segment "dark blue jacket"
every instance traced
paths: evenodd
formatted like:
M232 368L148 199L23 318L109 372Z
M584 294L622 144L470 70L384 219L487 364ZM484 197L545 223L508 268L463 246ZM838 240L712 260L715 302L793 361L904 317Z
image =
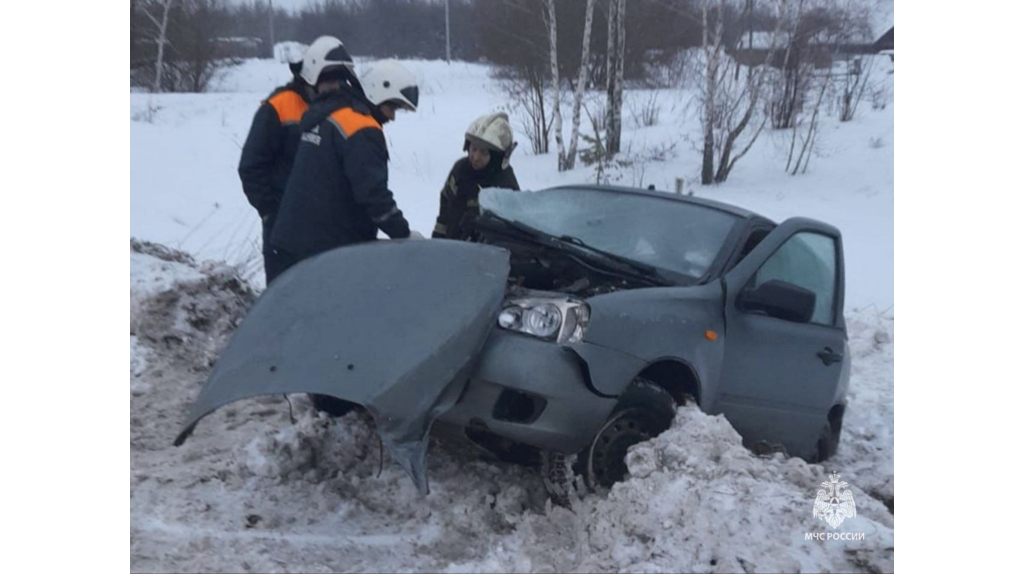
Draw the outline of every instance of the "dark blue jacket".
M302 134L292 171L271 237L271 244L301 259L344 245L375 240L379 228L392 238L409 237L409 226L388 188L388 154L381 125L364 101L345 90L326 93L316 98L301 121Z
M300 125L301 118L309 106L304 86L298 79L276 90L261 104L254 117L252 125L243 148L238 170L247 199L263 219L272 219L282 199L285 187L291 171L301 132Z
M490 164L480 171L474 170L467 156L457 161L450 172L440 195L440 209L432 237L465 240L473 240L476 236L473 224L480 214L479 195L480 189L495 187L519 191L519 185L511 165L502 168L503 155L492 151Z

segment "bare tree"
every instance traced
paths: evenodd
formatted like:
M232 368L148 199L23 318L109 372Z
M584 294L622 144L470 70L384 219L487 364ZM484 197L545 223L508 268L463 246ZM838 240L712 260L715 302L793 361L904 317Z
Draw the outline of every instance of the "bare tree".
M534 154L546 154L549 150L549 137L552 119L547 96L550 80L550 40L545 17L537 17L547 11L546 0L504 0L493 2L481 3L475 14L480 31L479 48L486 58L495 65L494 76L506 93L510 115L514 115L530 142Z
M779 129L792 129L797 122L812 88L821 77L819 70L833 67L837 61L845 62L847 70L845 98L840 98L841 107L846 108L847 103L856 106L858 92L863 93L858 83L860 73L859 58L849 59L849 46L857 46L863 24L851 8L852 2L847 1L845 6L840 6L838 0L821 0L811 3L811 8L804 12L805 0L799 0L794 17L787 18L788 42L781 67L783 73L776 75L769 104L772 127Z
M158 19L153 13L150 6L140 5L139 7L142 12L152 23L156 29L153 35L157 43L157 54L155 68L155 75L152 87L153 92L162 92L162 81L164 62L164 48L167 41L167 33L169 17L173 0L154 0L154 8L162 8L162 16Z
M781 73L776 75L777 81L773 82L768 104L772 127L778 129L787 129L795 127L797 117L803 105L803 100L808 86L807 79L809 75L809 70L813 70L813 64L805 63L801 57L804 43L800 36L799 31L804 0L799 0L796 17L784 54Z
M701 11L702 23L702 50L704 59L705 85L702 97L703 101L702 126L703 134L703 155L701 179L703 184L707 185L714 181L715 137L716 103L718 99L719 73L719 68L724 48L722 40L724 28L724 20L720 11L713 35L709 40L708 0L704 0Z
M737 162L750 150L765 126L767 114L760 118L755 117L760 109L769 64L772 60L782 20L782 0L779 7L777 20L764 61L742 77L731 68L741 64L726 54L725 36L726 0L718 0L716 7L711 5L711 0L703 0L701 12L703 33L702 46L704 81L701 97L702 110L703 156L701 178L703 185L724 182ZM744 142L741 138L749 127L753 129Z
M844 81L842 87L841 102L839 118L842 123L852 120L869 83L874 65L874 59L867 59L866 65L864 59L858 58L845 62L847 67L844 76Z
M651 90L646 92L638 92L634 93L632 98L625 104L635 124L639 127L648 127L656 125L659 119L661 108L658 102L659 98L659 90Z
M203 92L220 69L237 62L237 39L230 37L230 23L235 12L226 0L141 0L133 4L133 12L139 16L133 23L132 69L133 83L150 87L150 92Z
M816 78L820 82L818 88L818 95L813 106L809 120L806 126L806 133L802 132L800 123L795 121L792 128L792 137L786 169L792 175L806 172L814 147L817 137L819 116L822 103L833 79L830 67L825 73ZM798 138L800 142L800 150L794 161L794 153L796 149Z
M621 126L622 98L624 75L625 47L625 0L609 0L608 21L608 43L606 59L607 91L608 103L606 112L607 116L606 153L610 157L619 152L621 145Z
M449 0L444 0L445 18L445 47L446 45L445 57L446 63L450 64L451 58L451 45L450 38L451 34L450 29L450 9Z
M549 137L552 121L548 119L548 113L545 101L546 76L542 71L531 67L507 67L498 69L493 75L507 96L508 107L518 118L523 132L530 142L533 153L539 155L549 153Z
M581 58L575 90L573 105L572 129L568 154L566 161L566 169L572 169L575 165L580 123L580 114L583 97L586 89L589 73L590 42L593 19L595 0L587 0L585 16Z
M798 77L795 81L786 80L785 96L793 98L784 108L789 114L792 132L786 170L791 175L806 173L818 139L822 103L833 98L833 92L838 90L839 120L843 121L850 119L865 90L866 79L871 71L862 69L860 57L850 57L845 47L853 44L861 33L864 18L857 14L849 0L841 8L835 0L819 3L806 14L801 13L805 0L800 0L787 55L787 64L783 66L785 75ZM812 87L817 96L805 98L810 102L810 110L804 110L805 92L810 92ZM795 55L792 61L788 60L790 51Z
M549 35L549 55L553 92L552 112L558 162L558 171L565 171L567 167L567 160L562 131L562 119L560 106L561 102L561 84L558 66L557 35L557 21L554 0L546 0L546 16Z
M173 44L172 57L168 63L168 69L171 74L171 90L202 93L219 71L237 60L224 57L228 40L224 37L229 17L225 0L181 0L174 32L171 36Z
M588 0L584 20L584 30L582 48L577 80L573 98L573 120L570 147L568 153L563 143L561 105L561 76L559 70L557 21L554 0L546 0L546 18L549 35L549 60L551 77L554 90L552 114L558 157L558 171L564 171L574 168L579 135L580 111L589 73L589 59L590 37L592 25L594 0Z

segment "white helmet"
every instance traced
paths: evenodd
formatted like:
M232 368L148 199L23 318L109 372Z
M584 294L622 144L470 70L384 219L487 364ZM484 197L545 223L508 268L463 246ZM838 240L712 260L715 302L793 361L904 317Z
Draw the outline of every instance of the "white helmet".
M367 99L376 106L389 101L405 109L415 112L417 108L419 91L415 75L405 67L394 60L385 60L367 64L359 80Z
M464 150L468 150L470 142L476 143L503 154L502 163L503 170L508 167L511 154L517 145L513 140L512 131L507 113L500 112L482 116L473 121L470 125L465 135L466 139Z
M303 58L300 75L303 80L310 85L315 86L325 71L334 71L339 68L347 69L350 74L353 72L355 65L351 57L340 40L331 36L320 36L307 49Z

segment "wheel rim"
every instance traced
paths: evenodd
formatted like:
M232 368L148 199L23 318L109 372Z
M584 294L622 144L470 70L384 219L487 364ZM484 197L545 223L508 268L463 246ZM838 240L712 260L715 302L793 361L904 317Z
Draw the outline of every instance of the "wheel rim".
M609 488L614 484L624 479L628 474L628 468L625 461L628 448L635 444L651 439L653 435L648 422L641 418L642 413L635 411L624 411L608 421L595 438L590 450L587 468L587 479L592 487Z

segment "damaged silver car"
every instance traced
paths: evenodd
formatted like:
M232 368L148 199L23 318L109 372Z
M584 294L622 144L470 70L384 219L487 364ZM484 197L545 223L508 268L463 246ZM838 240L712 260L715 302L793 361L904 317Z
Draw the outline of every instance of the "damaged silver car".
M194 404L177 444L181 444L203 416L230 402L265 394L310 393L329 395L367 408L387 449L426 493L425 457L430 433L467 440L502 459L543 463L551 485L559 482L567 458L592 488L608 487L627 476L626 449L669 428L677 406L691 400L709 414L724 414L752 449L768 447L814 461L832 456L839 443L851 365L843 314L844 276L841 234L831 225L796 217L777 224L755 213L713 201L655 191L599 186L568 186L534 192L482 191L480 217L475 222L478 242L430 241L385 241L334 250L306 260L282 275L258 300L224 352Z

